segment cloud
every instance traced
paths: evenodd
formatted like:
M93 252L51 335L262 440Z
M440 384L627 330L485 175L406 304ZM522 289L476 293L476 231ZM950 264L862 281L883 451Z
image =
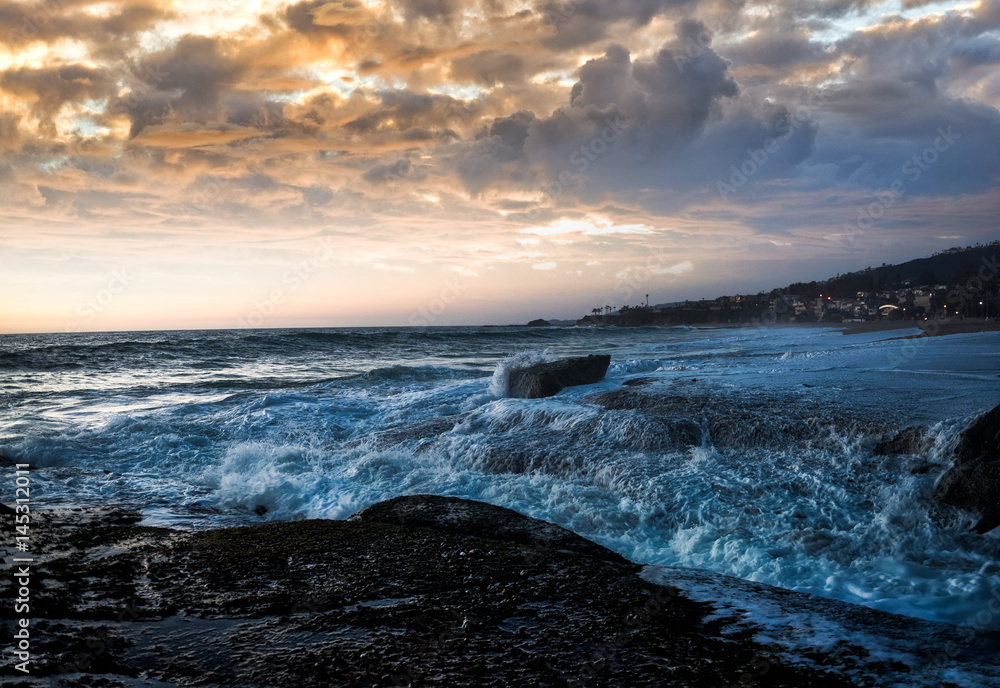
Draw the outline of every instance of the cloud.
M490 87L494 87L499 82L510 84L522 84L526 77L526 62L522 57L514 53L496 50L487 50L453 60L451 64L450 74L453 80L471 82Z
M487 188L541 187L551 196L596 198L620 191L633 192L654 188L709 186L724 168L701 161L718 161L724 153L761 147L767 139L776 137L790 110L777 105L725 107L727 101L738 102L739 88L728 70L727 63L707 45L693 56L682 48L694 37L705 34L702 24L687 21L679 23L676 37L647 60L634 60L623 46L611 45L602 57L591 59L579 68L577 81L569 91L569 102L545 118L523 111L506 118L497 118L464 153L456 168L469 193L480 194ZM812 125L795 129L793 139L769 167L770 176L786 172L810 153L816 130Z
M261 134L257 129L217 123L205 126L190 122L176 125L159 125L146 128L131 142L135 145L152 146L167 148L183 148L203 146L211 144L224 144L249 138Z
M28 36L19 31L36 4L0 3L6 43L17 47L0 69L0 146L5 164L0 216L10 228L66 223L99 231L107 217L151 233L237 226L263 233L331 231L348 244L400 247L452 267L482 259L482 276L512 263L583 266L596 260L612 274L642 247L667 246L683 267L687 251L774 251L776 245L843 248L842 225L878 191L902 179L907 192L862 241L879 247L903 232L948 235L994 232L986 211L1000 186L1000 76L1000 10L995 2L922 13L918 2L887 16L877 2L796 0L762 6L703 0L579 0L515 3L498 0L415 0L394 4L333 0L243 6L219 29L219 17L192 4L127 0L107 5L85 2L45 6L48 18ZM941 128L956 135L915 180L903 167L935 146ZM382 266L397 265L398 254L386 253Z
M78 102L88 99L105 99L113 93L115 86L112 75L106 70L82 64L69 64L63 66L38 68L24 67L7 70L0 74L0 89L30 103L31 111L45 123L50 124L55 116L65 104Z
M519 230L521 233L542 236L547 236L577 233L589 236L598 236L614 234L649 234L653 231L647 226L639 224L615 224L611 219L588 216L580 220L570 219L561 219L546 226L530 227Z
M112 11L104 14L88 11L94 3L47 2L43 3L0 2L0 26L5 27L0 33L0 43L21 51L37 42L52 44L64 39L83 41L93 45L96 53L102 55L133 45L139 33L161 22L177 16L173 9L153 1L137 0L117 0Z
M654 17L696 2L691 0L544 0L538 9L554 32L545 43L554 49L565 49L590 44L607 37L609 29L616 23L626 23L633 28L646 26Z
M664 274L679 275L692 269L694 265L689 261L685 261L685 262L677 264L664 268L655 268L650 270L654 274Z

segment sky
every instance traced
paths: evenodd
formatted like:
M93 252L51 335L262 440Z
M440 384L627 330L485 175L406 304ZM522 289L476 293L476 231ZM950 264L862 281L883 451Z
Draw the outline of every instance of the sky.
M1000 237L1000 1L734 0L308 0L163 0L0 2L0 333L251 327L495 324L582 316L598 306L669 302L764 290Z

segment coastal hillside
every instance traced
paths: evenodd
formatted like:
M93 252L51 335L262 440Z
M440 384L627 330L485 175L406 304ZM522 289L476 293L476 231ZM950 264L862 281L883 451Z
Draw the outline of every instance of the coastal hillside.
M785 288L785 293L798 294L813 298L822 293L835 298L853 296L860 292L875 292L906 287L934 287L938 285L963 285L980 274L980 270L985 268L988 275L995 276L1000 269L997 262L1000 257L1000 240L992 243L961 248L952 248L929 257L912 260L897 264L886 264L840 275L834 278L820 281L792 283ZM988 292L996 293L996 285Z
M934 255L897 264L883 264L821 280L794 283L766 292L720 296L714 299L656 304L606 305L595 308L575 324L583 326L602 325L631 326L724 323L829 322L887 320L949 320L954 317L987 319L1000 315L1000 243L995 242L962 248L952 248Z

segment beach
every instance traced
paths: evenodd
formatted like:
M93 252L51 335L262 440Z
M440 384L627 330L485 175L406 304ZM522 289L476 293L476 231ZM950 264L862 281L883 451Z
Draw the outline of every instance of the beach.
M854 334L870 332L889 332L910 329L915 327L921 330L920 334L907 335L912 337L945 336L959 334L1000 331L1000 322L992 319L978 319L968 318L964 319L950 318L939 320L934 319L914 321L879 321L867 323L844 323L843 328L844 334Z

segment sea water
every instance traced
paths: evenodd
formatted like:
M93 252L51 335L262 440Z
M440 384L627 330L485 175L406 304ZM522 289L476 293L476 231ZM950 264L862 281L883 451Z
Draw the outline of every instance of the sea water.
M977 415L1000 403L1000 332L899 340L917 329L845 335L832 328L481 328L261 330L29 335L0 336L0 454L33 465L34 508L113 504L140 509L147 525L194 528L308 518L342 519L372 503L406 494L433 493L487 501L565 526L640 563L703 569L918 617L969 626L1000 628L1000 615L983 613L1000 605L1000 536L969 533L976 516L934 501L934 483L947 466L961 429ZM605 380L542 400L507 398L507 374L515 367L551 358L607 352L613 358ZM607 410L593 396L642 378L638 393L682 395L671 414L698 434L694 442L667 442L661 424L641 407ZM875 449L879 436L910 426L920 427L928 441L916 454L884 455ZM811 423L810 437L780 441L790 418ZM713 436L709 416L732 422L726 439Z

